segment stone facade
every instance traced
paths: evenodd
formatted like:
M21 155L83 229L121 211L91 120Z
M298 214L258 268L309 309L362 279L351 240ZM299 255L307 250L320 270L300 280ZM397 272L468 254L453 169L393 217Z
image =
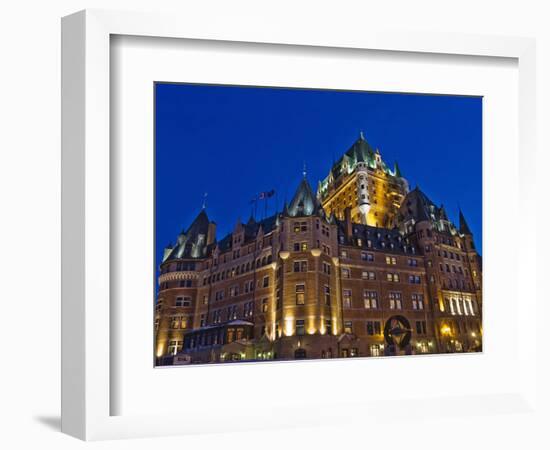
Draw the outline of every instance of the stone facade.
M279 213L260 221L238 222L232 233L218 241L214 224L203 209L190 227L179 235L176 245L167 247L161 267L155 318L156 364L200 363L281 359L325 358L481 351L482 323L482 295L481 260L475 249L471 232L461 212L459 228L450 222L443 206L436 207L419 188L410 191L397 166L389 171L378 151L372 151L362 135L333 167L328 178L320 182L314 195L305 175L290 203Z

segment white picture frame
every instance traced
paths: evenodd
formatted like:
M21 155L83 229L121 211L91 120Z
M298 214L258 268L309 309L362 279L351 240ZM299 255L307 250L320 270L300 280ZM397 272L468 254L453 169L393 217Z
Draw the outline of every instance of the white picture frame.
M111 336L116 323L111 322L110 297L111 225L110 190L113 174L110 169L110 40L113 35L169 38L248 43L278 44L337 49L360 49L381 51L510 58L517 60L519 81L519 183L514 198L523 200L516 205L521 216L535 223L535 186L529 175L529 168L535 166L535 41L527 38L477 36L439 33L402 33L378 29L354 30L336 27L332 30L309 28L278 28L266 23L254 22L237 28L221 22L209 25L207 20L169 15L87 10L65 17L62 23L62 147L62 430L66 433L87 440L171 435L224 429L218 416L208 423L200 417L181 414L158 414L112 415ZM467 416L473 405L487 414L499 412L503 406L518 413L537 412L536 347L530 344L520 355L521 366L517 383L508 391L486 397L477 394L468 399L452 399L454 414ZM270 427L306 425L313 423L335 423L347 417L374 417L381 412L379 404L360 403L350 404L347 414L332 409L320 410L311 404L309 418L303 419L306 408L287 410L281 406L275 407ZM536 238L534 233L523 236L523 244L518 250L518 261L531 261L530 265L518 264L518 281L527 287L536 262ZM534 325L525 311L536 309L537 294L534 285L527 288L517 318L517 328ZM262 428L256 414L243 411L242 424L237 425L235 420L226 422L226 430ZM435 398L428 401L420 413L441 404L449 404L449 399ZM387 411L404 399L388 402Z

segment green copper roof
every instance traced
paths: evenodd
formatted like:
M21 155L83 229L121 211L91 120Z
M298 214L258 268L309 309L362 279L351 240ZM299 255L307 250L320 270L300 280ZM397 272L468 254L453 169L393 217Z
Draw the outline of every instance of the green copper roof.
M319 210L320 207L318 201L309 184L306 178L303 178L290 204L285 206L284 214L291 217L302 216L308 216L316 214Z
M459 229L460 233L468 235L472 235L472 233L468 225L462 212L462 210L459 210Z

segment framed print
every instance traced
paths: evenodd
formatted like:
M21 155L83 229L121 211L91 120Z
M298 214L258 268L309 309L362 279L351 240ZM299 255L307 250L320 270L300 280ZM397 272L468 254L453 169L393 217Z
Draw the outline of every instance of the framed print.
M371 421L417 408L416 421L435 409L444 416L490 415L505 408L518 414L532 413L536 391L535 347L518 330L533 325L526 311L535 307L536 294L528 282L529 270L521 261L534 260L534 237L526 233L522 247L504 247L506 230L497 225L513 217L534 217L528 167L534 158L534 44L530 39L343 30L280 30L269 27L203 27L201 21L157 15L88 11L63 18L63 431L86 440ZM507 261L506 283L502 282L502 261Z

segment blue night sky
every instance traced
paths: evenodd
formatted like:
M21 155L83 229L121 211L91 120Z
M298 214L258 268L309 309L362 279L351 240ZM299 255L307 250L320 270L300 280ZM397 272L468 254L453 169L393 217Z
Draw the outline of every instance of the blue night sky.
M482 99L477 97L375 93L361 92L172 84L156 84L156 239L157 267L161 260L163 249L169 242L174 243L180 230L187 228L201 209L204 193L207 192L207 211L209 218L217 223L218 240L232 230L238 217L245 223L251 215L250 200L259 192L275 189L276 195L269 200L268 214L274 214L276 204L280 211L285 199L290 200L301 179L305 160L309 182L315 190L318 180L326 177L331 166L357 139L361 130L372 147L379 148L383 158L390 166L397 160L404 177L408 179L411 189L418 185L437 205L444 204L451 220L457 224L459 203L474 235L478 250L481 254L482 206ZM257 218L263 218L264 206L259 204Z

